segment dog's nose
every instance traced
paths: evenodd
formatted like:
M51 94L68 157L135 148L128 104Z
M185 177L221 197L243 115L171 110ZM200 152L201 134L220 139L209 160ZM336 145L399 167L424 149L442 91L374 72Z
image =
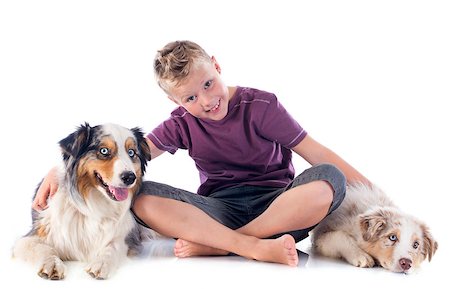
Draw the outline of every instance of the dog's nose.
M121 177L121 179L125 185L132 185L136 178L136 176L133 172L129 171L126 171L122 173L120 177Z
M405 271L410 269L411 267L411 265L412 261L410 259L406 258L401 258L399 261L399 263L402 269L405 270Z

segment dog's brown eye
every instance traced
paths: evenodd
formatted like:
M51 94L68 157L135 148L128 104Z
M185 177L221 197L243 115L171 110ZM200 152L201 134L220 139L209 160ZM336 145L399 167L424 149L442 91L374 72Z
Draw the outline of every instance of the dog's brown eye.
M419 247L419 242L415 241L413 244L413 248L416 249Z
M100 148L99 151L101 155L105 156L109 156L110 154L110 152L108 148L104 147L102 148Z
M398 240L396 235L394 234L393 234L389 236L389 240L394 242Z

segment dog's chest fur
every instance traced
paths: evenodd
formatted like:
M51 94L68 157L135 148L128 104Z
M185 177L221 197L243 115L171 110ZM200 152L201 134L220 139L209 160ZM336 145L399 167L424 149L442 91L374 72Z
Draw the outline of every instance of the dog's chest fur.
M64 260L70 260L87 261L93 259L97 254L96 249L105 247L112 240L124 240L135 224L135 223L129 211L130 201L126 201L118 203L112 204L94 191L90 194L86 200L86 206L83 210L84 214L80 212L80 207L76 208L71 201L65 188L62 186L51 200L51 204L48 209L41 212L37 220L37 234L44 238L45 242L55 248L59 256ZM124 241L121 250L125 250L125 255L127 248Z

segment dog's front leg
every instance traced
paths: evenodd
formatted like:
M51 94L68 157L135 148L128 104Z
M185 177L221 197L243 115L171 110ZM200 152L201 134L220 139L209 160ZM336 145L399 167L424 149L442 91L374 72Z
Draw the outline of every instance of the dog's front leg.
M39 264L38 275L43 278L55 280L59 280L64 278L64 273L66 268L63 262L58 255L55 249L42 241L39 237L35 236L29 236L21 238L17 241L13 249L13 256L34 264Z
M89 263L85 270L90 275L94 278L99 279L107 279L111 273L115 270L119 263L126 257L128 249L126 245L123 241L111 241L107 246L102 249L98 251L98 253L94 260Z
M333 231L322 234L318 237L315 242L315 247L318 252L323 255L328 257L337 258L341 258L345 260L349 263L355 266L360 267L373 267L375 263L374 259L360 248L357 244L356 240L343 231Z

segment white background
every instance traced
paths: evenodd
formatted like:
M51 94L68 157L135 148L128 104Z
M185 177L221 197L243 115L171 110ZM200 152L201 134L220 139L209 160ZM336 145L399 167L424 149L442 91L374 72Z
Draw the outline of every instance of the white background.
M322 286L389 287L403 286L421 288L432 282L444 282L449 254L448 213L450 142L448 138L450 82L450 11L448 1L229 1L1 1L0 6L0 111L1 122L0 163L1 196L0 281L11 287L49 288L53 286L72 288L100 286L117 288L127 286L151 288L183 286L187 288L228 287ZM287 109L314 138L335 151L375 183L382 187L401 208L425 221L441 246L431 263L424 263L420 272L409 276L395 274L379 269L357 269L339 262L310 258L304 267L297 268L249 261L239 258L195 258L179 260L171 255L130 260L107 282L94 281L82 271L82 264L70 264L65 282L42 281L30 265L11 259L10 250L15 240L30 229L30 199L38 182L61 159L57 143L85 121L93 125L108 122L118 123L128 127L140 126L147 132L167 118L174 106L157 86L153 78L152 61L156 51L170 41L187 38L201 44L221 64L223 79L230 85L250 86L274 92ZM181 151L174 156L167 154L149 163L147 178L192 190L198 186L198 174L186 152ZM298 173L308 166L302 159L294 158ZM298 245L308 251L310 241L306 240ZM169 252L172 248L166 244L156 249Z

